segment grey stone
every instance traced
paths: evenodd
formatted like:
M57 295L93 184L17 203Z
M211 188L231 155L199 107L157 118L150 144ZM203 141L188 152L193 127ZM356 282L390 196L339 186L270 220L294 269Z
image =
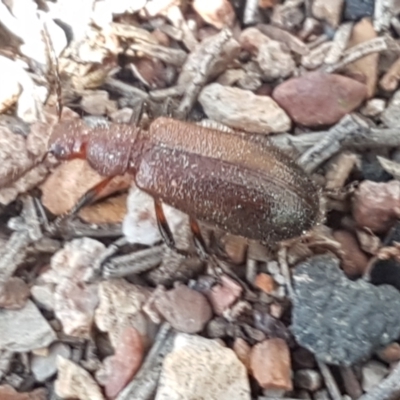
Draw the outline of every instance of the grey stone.
M400 90L399 90L394 93L394 94L388 105L388 107L382 112L381 117L382 122L389 128L396 128L400 127Z
M389 371L388 367L386 367L383 363L373 360L371 360L365 364L362 369L362 387L365 392L367 392L377 385L388 375Z
M60 343L55 343L50 347L49 352L47 356L33 355L31 359L31 370L35 377L38 382L43 382L57 373L57 356L59 355L65 358L70 358L71 350L69 346L65 344L58 342Z
M344 15L346 20L356 20L360 19L364 17L372 17L374 13L375 0L346 0L345 5L345 11Z
M376 349L397 339L400 335L400 292L393 287L388 285L375 286L363 280L352 281L347 278L339 267L339 260L330 255L320 255L311 258L296 266L293 278L294 287L292 331L299 344L314 353L316 357L327 363L337 365L350 365L367 357Z
M26 352L45 347L52 343L56 338L56 334L42 315L32 301L28 301L26 305L21 309L17 310L12 310L0 309L0 350L7 350L17 352Z

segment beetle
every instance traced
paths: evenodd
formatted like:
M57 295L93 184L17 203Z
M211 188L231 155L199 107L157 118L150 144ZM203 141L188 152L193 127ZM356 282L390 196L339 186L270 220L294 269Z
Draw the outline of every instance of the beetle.
M199 126L193 123L180 121L171 118L159 117L152 122L147 130L124 124L111 123L107 126L89 127L81 119L60 121L54 128L49 140L49 150L58 160L86 159L90 166L106 178L91 191L96 195L112 178L127 172L132 174L138 188L151 195L155 200L156 215L162 235L167 244L173 245L173 239L162 210L163 202L189 215L193 232L199 237L198 219L232 234L271 245L300 235L321 221L321 193L306 172L291 158L270 143L250 140L245 134L239 135Z

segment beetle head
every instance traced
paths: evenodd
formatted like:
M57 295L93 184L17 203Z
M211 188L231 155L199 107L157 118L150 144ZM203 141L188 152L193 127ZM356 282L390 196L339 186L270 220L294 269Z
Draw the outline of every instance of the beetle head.
M71 120L61 121L55 125L49 140L49 153L53 154L58 160L68 160L78 158L85 158L86 154L87 133L90 128L79 119L73 119Z

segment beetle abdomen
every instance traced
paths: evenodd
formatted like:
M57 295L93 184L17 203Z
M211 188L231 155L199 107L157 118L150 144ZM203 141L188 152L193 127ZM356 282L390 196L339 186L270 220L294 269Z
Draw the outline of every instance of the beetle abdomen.
M202 221L216 226L232 234L266 242L276 242L294 237L311 228L317 221L319 213L319 195L304 173L304 181L286 183L284 178L267 170L247 167L219 159L154 144L143 154L137 170L136 181L138 187L155 197L160 198L166 203ZM305 182L311 185L306 191L303 186Z

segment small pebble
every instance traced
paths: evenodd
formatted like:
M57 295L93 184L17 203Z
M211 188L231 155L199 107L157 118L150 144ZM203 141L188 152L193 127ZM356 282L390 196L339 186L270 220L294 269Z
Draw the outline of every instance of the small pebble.
M219 29L225 28L225 26L229 27L233 26L236 16L233 8L231 4L228 0L213 0L215 1L194 0L193 5L194 10L208 23Z
M285 112L276 103L273 99L267 96L258 96L249 91L231 87L227 87L214 83L205 87L200 94L199 100L209 118L233 128L255 133L267 134L272 133L284 132L290 129L291 123L289 118Z
M221 346L217 340L212 340L194 335L180 334L176 336L173 351L165 357L155 400L197 400L201 398L212 400L251 400L250 389L246 368L231 349Z
M59 343L55 343L49 347L48 354L43 356L39 355L33 354L31 360L31 369L33 374L38 382L43 382L55 375L57 371L57 367L56 363L58 355L68 359L71 354L71 350L69 346L63 343L57 342Z
M400 361L400 344L396 342L393 342L377 352L378 357L385 362L389 364Z
M196 333L202 331L207 322L212 318L212 310L210 305L205 296L199 292L191 289L184 285L180 285L175 288L158 295L155 300L155 306L160 313L176 330L187 333Z
M0 285L0 308L9 309L20 309L25 305L27 300L30 295L30 291L28 285L20 278L16 277L12 277L7 281Z
M56 334L31 300L28 301L23 308L16 310L12 310L0 309L0 350L6 350L16 352L28 352L40 348L46 347L56 340Z
M254 285L260 289L261 290L268 294L272 294L275 289L276 284L275 284L274 280L270 275L263 273L259 273L256 278Z
M238 358L245 366L248 371L250 371L250 358L251 348L250 346L244 339L240 338L235 338L235 340L233 344L233 350Z
M12 386L8 385L0 385L0 400L47 400L48 398L47 390L42 388L33 390L32 392L22 393L16 391Z
M392 225L394 220L400 216L400 182L393 180L386 183L378 183L366 180L360 184L353 197L353 217L359 227L362 228L370 229L375 233L382 233L388 230Z
M358 277L363 275L368 263L368 258L365 253L361 250L356 238L349 232L344 230L338 230L333 233L333 238L340 243L343 254L343 260L342 267L347 276L352 277Z
M68 359L58 356L57 361L58 374L54 386L55 392L59 397L67 399L71 398L81 400L105 400L100 388L91 375L84 369Z
M332 28L336 28L341 20L341 17L344 0L314 0L312 7L312 12L315 18L325 20Z
M385 110L386 104L385 100L383 99L378 98L374 98L366 102L365 106L362 107L360 111L364 116L371 117L375 117L379 115Z
M336 123L343 117L358 107L363 101L367 94L366 86L354 80L341 75L333 74L328 74L321 72L312 72L304 74L300 77L287 80L276 87L273 93L273 98L291 117L296 123L306 126L312 126L331 125Z
M122 332L115 350L115 354L107 358L103 362L103 368L97 372L96 377L99 382L105 387L105 391L107 398L114 399L134 376L141 365L144 353L144 350L141 336L135 328L127 327Z
M261 387L265 389L278 389L286 391L292 390L290 352L286 343L283 339L276 338L272 339L269 339L257 344L252 348L250 358L251 372Z
M322 378L320 374L316 370L312 369L300 369L295 372L294 377L294 383L296 387L314 392L322 387Z
M240 296L242 292L242 288L239 284L228 277L224 275L221 278L221 284L214 285L209 293L208 291L208 299L209 299L214 311L218 315L222 315L224 311L230 307L237 301Z
M362 368L362 377L361 384L364 391L366 392L370 391L373 387L377 385L388 375L389 371L388 367L383 364L379 362L374 360L369 360Z

